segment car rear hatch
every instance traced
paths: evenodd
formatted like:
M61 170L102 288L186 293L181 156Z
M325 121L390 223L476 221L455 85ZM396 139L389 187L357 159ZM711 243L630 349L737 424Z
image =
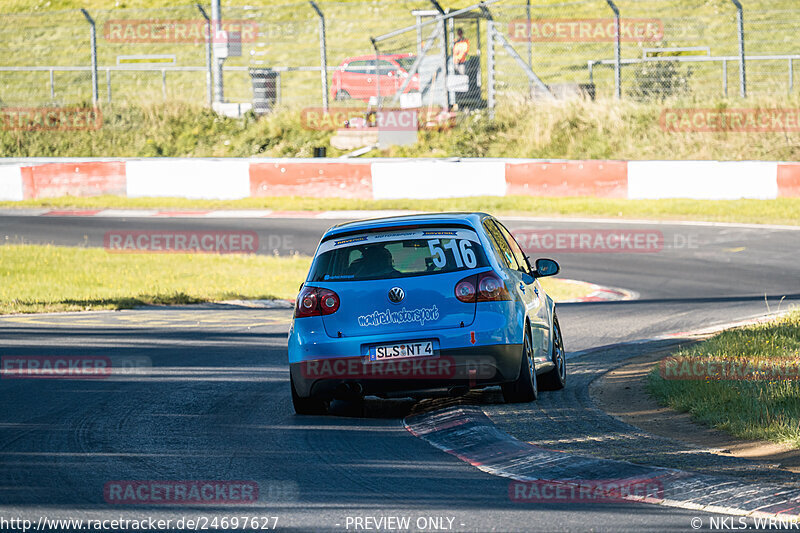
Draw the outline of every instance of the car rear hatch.
M407 278L336 283L324 285L339 294L340 306L336 313L323 316L323 323L327 334L331 337L377 335L392 333L402 333L469 326L475 319L476 303L463 303L456 298L454 290L457 283L470 273L453 272ZM401 290L404 298L395 304L390 298L390 290L398 294L397 288Z
M461 280L489 268L477 234L470 228L432 227L399 229L391 228L324 241L320 246L309 281L315 286L327 288L335 292L339 299L338 311L322 316L325 331L331 337L343 337L409 333L469 326L475 320L476 302L459 301L454 290Z

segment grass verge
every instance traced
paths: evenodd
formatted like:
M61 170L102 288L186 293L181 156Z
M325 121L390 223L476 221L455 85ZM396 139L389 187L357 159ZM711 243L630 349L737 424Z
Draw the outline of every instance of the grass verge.
M800 448L800 381L796 372L800 351L800 308L786 316L770 323L745 327L723 332L701 343L679 351L670 357L680 360L703 360L702 368L719 370L721 360L742 364L742 371L727 375L738 379L676 379L661 365L653 369L648 376L648 390L661 404L682 412L688 412L694 420L709 426L726 431L737 437L772 441ZM792 362L796 371L786 371L786 364ZM773 369L784 369L782 376L773 374ZM707 365L712 361L718 362L713 368ZM740 379L747 375L752 379Z
M645 200L605 199L581 197L544 198L540 197L479 197L424 200L363 200L299 197L271 197L234 200L193 200L177 198L129 198L113 196L84 197L64 197L0 202L1 208L150 209L263 209L293 211L364 210L467 211L485 211L497 215L542 216L574 216L687 220L792 225L800 225L800 198L785 198L773 200L701 200L679 199Z
M124 309L147 304L175 305L232 299L264 299L295 298L298 288L308 271L311 259L306 256L279 257L244 255L174 254L114 254L101 249L30 245L0 245L0 314L113 309ZM586 288L550 278L542 281L549 294L559 301L586 295Z
M566 101L543 105L522 102L500 104L494 118L481 111L461 114L456 127L442 131L421 131L415 144L371 151L367 157L486 157L509 158L648 160L744 160L797 161L800 157L800 133L795 131L748 132L726 131L712 132L668 132L660 125L660 117L665 108L709 108L800 109L800 96L793 96L754 98L745 103L732 100L716 99L700 103L688 98L676 98L663 101ZM0 129L0 155L12 157L312 157L315 147L328 147L328 157L337 157L345 153L330 146L334 131L317 131L304 126L300 108L282 108L261 118L249 113L238 119L223 117L201 106L171 101L161 105L102 105L102 125L99 129L79 131Z

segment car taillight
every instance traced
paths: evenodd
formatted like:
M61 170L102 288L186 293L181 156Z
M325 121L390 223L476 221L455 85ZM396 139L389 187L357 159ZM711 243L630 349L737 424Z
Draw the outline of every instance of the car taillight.
M489 272L478 275L478 301L494 301L511 300L510 295L503 282L497 275L492 272Z
M457 283L455 289L455 295L458 300L465 303L511 300L510 294L506 288L502 279L492 272L487 272L467 277Z
M328 315L335 313L339 309L340 301L338 295L334 292L328 289L313 287L304 287L301 291L297 298L295 312L295 317L300 318L313 316Z
M455 288L455 295L458 300L464 303L475 303L476 287L476 282L477 276L474 275L459 281Z

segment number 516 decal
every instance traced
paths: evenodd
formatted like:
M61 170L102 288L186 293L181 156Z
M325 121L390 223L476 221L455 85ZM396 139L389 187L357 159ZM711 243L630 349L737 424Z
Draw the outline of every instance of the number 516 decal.
M477 264L477 259L472 247L472 243L466 239L445 239L440 246L440 239L430 239L428 245L433 259L434 265L438 268L443 268L447 263L447 256L444 250L450 249L455 260L457 268L462 268L465 266L468 268L474 268Z

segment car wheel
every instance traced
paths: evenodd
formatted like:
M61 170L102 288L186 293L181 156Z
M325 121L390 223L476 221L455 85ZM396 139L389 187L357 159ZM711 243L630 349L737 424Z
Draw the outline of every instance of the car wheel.
M542 390L559 390L564 388L566 383L566 353L564 348L563 339L559 323L557 317L554 312L553 321L552 360L555 366L552 370L541 376L541 386Z
M322 415L327 414L328 402L315 398L303 398L298 395L295 389L293 378L290 375L290 383L291 387L292 401L296 414L301 415Z
M351 98L350 94L345 90L341 90L337 91L335 96L335 100L339 101L343 101L348 100Z
M502 385L502 389L504 400L508 403L519 403L530 402L536 400L538 396L538 391L537 378L535 370L535 364L533 360L533 354L531 336L528 326L526 324L526 330L522 353L520 370L518 378L513 382Z

